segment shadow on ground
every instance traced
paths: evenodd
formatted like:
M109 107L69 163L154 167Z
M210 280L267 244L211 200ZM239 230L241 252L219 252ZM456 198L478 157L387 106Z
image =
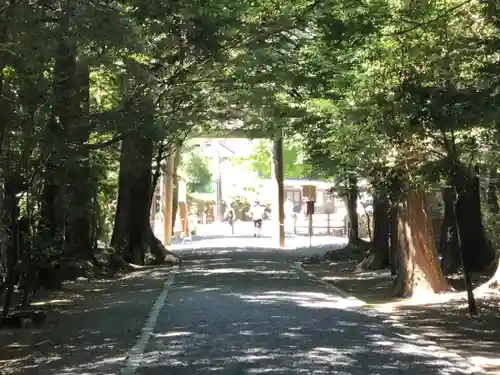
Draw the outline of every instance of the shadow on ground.
M137 272L120 280L112 280L72 283L67 283L62 291L50 293L50 299L44 298L36 303L49 312L47 324L40 330L28 329L0 330L0 374L46 375L67 374L88 374L101 373L105 370L110 374L118 373L124 359L135 340L154 301L162 288L169 270L160 268Z
M423 304L413 305L401 304L402 300L398 300L391 297L393 278L388 270L367 271L355 272L359 260L348 260L344 259L336 262L326 262L319 264L306 264L305 268L324 280L331 283L352 295L372 305L377 305L392 302L390 307L382 307L386 311L390 311L391 317L388 322L401 324L410 332L434 340L447 349L454 351L478 365L491 374L500 374L500 357L497 352L500 344L500 334L498 321L500 308L498 304L498 299L484 299L478 296L477 301L481 316L478 320L471 319L467 312L467 300L454 300L431 304ZM463 281L457 277L451 277L451 283L457 291L463 288ZM484 277L475 276L475 285L485 281Z
M317 276L343 290L349 294L353 295L369 304L385 303L393 300L391 293L393 278L388 270L366 271L356 272L356 267L359 261L349 260L345 261L331 262L326 263L305 265L306 269L312 272Z
M500 374L500 357L498 348L500 344L499 317L499 305L497 301L485 300L478 300L478 307L481 313L480 318L472 320L467 313L467 301L449 301L444 303L421 306L398 306L392 315L392 320L403 323L407 330L424 336L436 341L440 345L452 350L467 358L492 374Z
M137 374L143 375L170 374L343 374L400 374L404 372L415 374L467 374L465 366L457 364L457 358L442 351L429 340L409 338L402 332L383 324L380 318L359 307L356 301L344 299L323 289L289 267L284 267L282 255L275 251L264 252L247 248L243 251L220 251L207 257L191 254L185 258L185 267L171 291L165 312L160 317Z
M326 374L398 374L405 372L417 375L444 374L451 375L467 373L465 366L454 357L442 351L429 340L389 326L367 309L360 308L355 300L344 299L327 291L294 270L289 266L301 256L300 252L276 249L230 248L200 250L183 254L184 266L170 293L145 353L138 375L173 374ZM1 374L48 375L119 374L130 349L134 344L150 309L163 285L169 269L139 271L133 277L113 282L75 284L60 294L60 301L52 301L57 317L42 331L25 332L25 336L0 330L0 343L11 343L5 352L3 344L0 356L5 360L9 352L17 361L3 362Z

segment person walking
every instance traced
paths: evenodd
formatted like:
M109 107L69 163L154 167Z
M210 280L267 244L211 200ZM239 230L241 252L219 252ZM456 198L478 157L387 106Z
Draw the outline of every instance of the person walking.
M254 227L254 237L260 237L260 233L262 228L262 223L264 215L264 207L260 205L260 201L255 201L253 205L250 210L250 215L253 221Z
M229 204L226 213L226 217L231 228L232 233L234 236L234 230L235 230L234 226L236 219L236 214L233 206L231 205L233 204Z

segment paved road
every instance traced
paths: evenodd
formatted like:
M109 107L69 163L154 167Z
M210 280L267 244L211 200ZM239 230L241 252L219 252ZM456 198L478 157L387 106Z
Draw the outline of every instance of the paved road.
M213 374L229 375L246 374L372 374L445 374L449 375L470 373L465 365L455 357L448 358L429 342L421 342L382 323L382 318L373 315L353 301L341 297L323 286L312 281L292 266L298 255L295 251L263 249L260 245L266 240L240 237L219 242L220 246L198 246L197 250L188 250L188 244L184 248L185 268L177 273L170 286L165 302L161 296L153 313L127 364L122 370L122 375L172 375Z
M458 358L448 356L430 343L383 323L384 318L375 316L352 299L342 298L333 291L312 281L292 266L300 255L324 252L329 246L344 244L344 239L316 238L315 243L323 246L308 249L308 238L288 238L289 249L272 249L275 243L271 238L254 239L251 235L222 236L215 231L196 238L190 243L176 245L177 250L183 254L186 266L176 274L165 268L140 272L118 282L82 283L88 297L63 313L57 324L37 333L20 332L21 336L29 335L18 343L33 348L31 355L19 359L6 368L0 367L0 374L31 375L181 375L204 374L234 375L243 374L311 374L390 375L394 374L423 375L435 374L454 375L469 373L466 365ZM301 249L293 249L296 243Z

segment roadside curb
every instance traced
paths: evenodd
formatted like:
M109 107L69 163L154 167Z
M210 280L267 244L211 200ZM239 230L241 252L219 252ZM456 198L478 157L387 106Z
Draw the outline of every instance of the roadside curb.
M382 324L390 327L396 330L395 334L399 336L408 336L409 341L419 340L434 344L429 346L429 350L435 353L439 352L439 356L452 360L471 375L485 375L486 371L478 366L471 360L455 352L440 345L434 340L420 334L408 333L409 327L405 324L397 321L394 316L389 312L385 312L380 309L369 304L349 294L343 290L317 276L312 272L304 268L302 262L294 262L294 268L311 279L334 291L342 297L358 303L360 307L374 317L380 318Z
M349 294L343 290L317 276L312 272L304 268L301 262L294 262L294 268L295 268L310 278L332 290L333 290L342 297L348 299L353 300L359 303L360 305L364 306L368 305L365 302Z
M169 272L167 277L159 294L155 300L145 320L139 335L133 347L129 349L129 350L124 363L120 371L120 375L134 375L142 363L147 345L150 340L162 309L165 309L165 304L168 299L168 296L179 270L174 268L173 272Z

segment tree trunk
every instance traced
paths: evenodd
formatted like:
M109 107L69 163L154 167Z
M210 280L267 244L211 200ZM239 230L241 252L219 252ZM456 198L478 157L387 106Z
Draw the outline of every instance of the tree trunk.
M435 293L447 291L451 289L439 267L437 253L431 230L425 210L425 202L424 193L411 190L408 195L404 203L401 203L398 227L399 247L399 252L398 273L393 288L393 296L398 297L410 297L422 292L428 292L430 291Z
M496 165L493 165L490 170L490 175L489 179L487 197L488 195L488 206L491 213L496 214L500 213L500 206L498 200L497 190L498 184L498 173Z
M358 265L358 268L363 269L382 269L388 266L390 262L389 256L390 254L389 244L390 228L389 209L390 205L389 200L385 192L378 192L374 198L373 216L374 224L374 233L371 250L365 259Z
M442 194L444 206L444 213L441 225L441 229L439 251L442 257L441 260L441 268L444 274L447 275L457 272L460 267L460 250L458 244L458 235L456 225L457 220L455 216L454 199L455 194L452 186L447 186L443 188Z
M151 236L149 234L151 229L149 220L151 203L152 177L153 141L134 133L122 141L120 161L118 199L111 245L126 262L137 264L144 264L145 258L145 251Z
M401 179L398 175L397 171L393 170L386 176L390 179L389 189L390 209L390 252L391 274L393 276L397 276L399 268L399 235L398 237L399 229L399 203L401 195Z
M148 247L151 254L153 254L154 258L152 264L162 264L166 263L170 265L180 265L180 258L174 253L170 251L163 245L162 241L155 236L153 229L149 225L148 234Z
M15 285L18 278L17 269L17 265L20 259L18 243L18 234L17 218L19 209L16 196L17 190L9 181L6 181L5 185L3 205L2 208L2 221L4 225L6 243L2 245L6 247L6 277L4 286L6 293L3 302L3 308L0 323L1 327L2 322L7 316L11 306Z
M357 210L358 194L357 177L354 175L350 175L347 182L348 183L347 196L347 204L348 226L348 245L357 245L359 238L359 222Z
M181 154L179 149L175 154L174 163L174 174L173 181L174 185L173 194L172 218L172 233L174 230L175 222L178 210L178 196L179 192L178 185L178 179L179 181L177 174L181 158Z
M391 201L390 214L390 218L389 216L390 222L390 260L391 276L397 276L398 272L399 254L398 245L399 247L398 228L398 205L396 202L392 203Z
M69 45L66 36L62 23L56 53L54 69L54 102L48 128L53 144L53 150L46 164L45 181L42 196L42 216L45 238L53 243L62 251L64 244L64 236L67 207L66 194L67 179L66 177L68 168L66 159L70 153L68 146L68 132L76 126L79 119L77 96L77 84L75 46ZM60 21L64 24L67 22Z
M82 145L88 141L90 135L89 112L89 96L90 74L88 65L80 64L78 67L78 94L75 102L79 116L79 120L71 131L71 141L75 146L71 153L70 160L71 166L68 170L68 194L69 210L67 218L65 256L74 259L93 260L93 234L96 223L94 222L95 214L94 212L93 195L94 186L91 177L89 159L89 150Z
M487 240L482 219L480 196L480 189L479 178L477 174L471 175L466 175L463 167L457 166L452 171L451 178L456 191L458 194L458 200L456 204L456 211L459 233L464 253L464 261L467 265L470 271L482 271L491 265L495 258L495 254L489 241Z

